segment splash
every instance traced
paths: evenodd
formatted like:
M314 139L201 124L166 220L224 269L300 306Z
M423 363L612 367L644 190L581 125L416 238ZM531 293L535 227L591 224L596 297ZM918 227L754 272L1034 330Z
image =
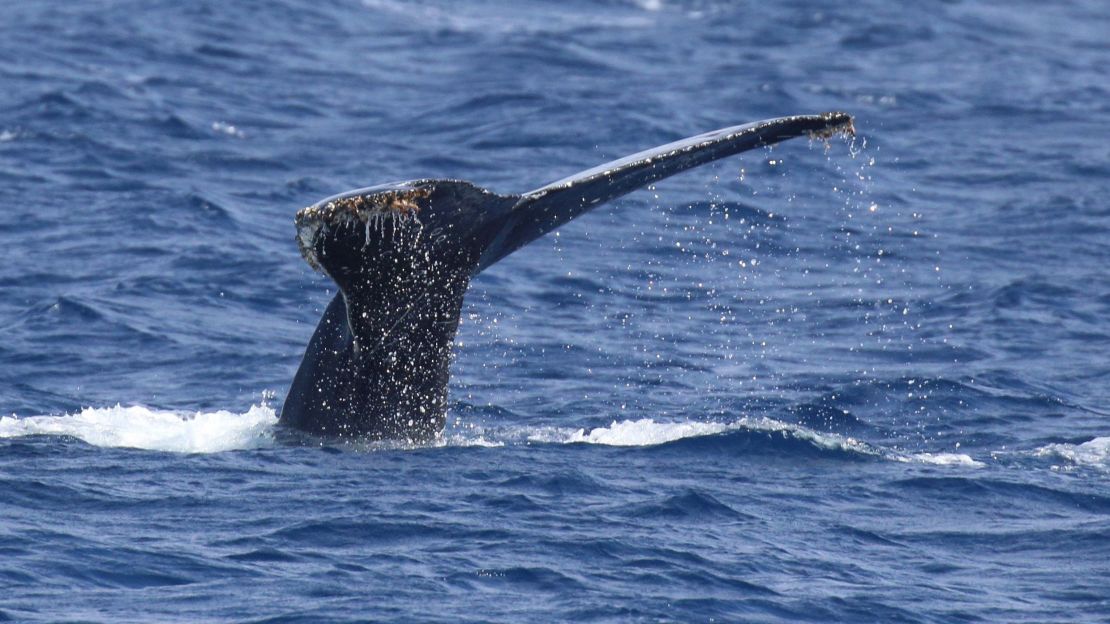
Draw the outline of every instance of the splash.
M242 414L225 411L187 413L152 409L141 406L118 406L105 408L87 408L76 414L60 416L0 417L0 438L6 438L35 435L55 435L72 436L94 446L131 448L182 453L207 453L263 447L272 443L271 431L277 420L274 410L266 405L255 405Z
M492 428L456 423L455 428L441 440L440 446L499 446L525 444L586 444L623 447L650 447L687 439L745 430L753 432L774 433L807 443L821 450L836 451L889 461L973 468L979 468L986 465L965 454L951 453L908 453L871 444L849 436L815 431L806 427L765 417L755 418L744 417L732 422L658 422L650 418L632 420L612 421L610 425L591 429L555 427L524 427Z
M274 445L273 430L278 421L275 411L265 403L240 413L223 410L191 413L152 409L142 406L87 408L76 414L59 416L0 417L0 438L40 435L72 436L94 446L127 448L184 453L212 453L266 447ZM562 427L485 427L457 422L433 443L433 447L474 447L493 448L534 444L585 444L622 447L650 447L682 440L742 430L778 434L808 443L817 448L898 462L977 468L986 465L966 455L951 453L906 453L873 445L854 438L833 433L825 433L766 417L744 418L731 422L658 422L650 418L616 421L607 426L590 429ZM1110 464L1110 438L1098 438L1073 450L1071 445L1053 445L1062 456L1079 458L1072 461ZM359 451L409 450L425 446L396 442L345 443L344 448Z
M968 455L959 453L926 453L928 452L905 455L897 455L893 457L896 461L913 462L946 466L959 466L973 468L980 468L985 466L985 463L974 459Z
M1110 470L1110 437L1097 437L1084 443L1078 444L1052 444L1039 448L1035 454L1040 457L1054 457L1062 459L1076 466L1087 466Z
M615 421L608 427L599 427L588 432L580 429L565 438L565 443L585 443L618 446L648 446L666 443L685 438L719 434L727 431L744 430L759 432L776 433L807 442L820 449L844 452L899 462L980 468L986 465L965 454L951 453L905 453L872 445L854 438L833 433L822 433L800 426L765 417L753 419L746 417L732 423L656 423L651 419Z
M564 443L585 443L615 446L651 446L688 438L719 434L730 431L743 430L758 432L778 433L808 442L821 449L843 451L876 456L883 454L878 449L853 438L830 433L820 433L798 425L793 425L766 417L753 419L745 417L731 423L703 422L657 423L652 419L613 421L609 427L600 427L587 431L581 428L563 439Z
M717 434L737 428L728 424L691 422L681 423L657 423L652 419L642 419L637 421L626 420L621 422L613 421L609 427L599 427L588 431L580 429L565 437L563 443L584 443L614 446L651 446L688 438Z

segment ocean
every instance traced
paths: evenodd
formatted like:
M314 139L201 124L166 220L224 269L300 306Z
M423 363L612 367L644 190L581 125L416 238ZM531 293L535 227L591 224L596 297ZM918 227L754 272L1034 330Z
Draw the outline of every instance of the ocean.
M0 571L0 622L1110 622L1110 43L1110 11L1102 1L732 2L721 0L491 0L0 1ZM837 109L855 115L855 139L793 140L683 173L595 210L494 265L471 284L456 342L446 431L428 446L292 438L276 422L285 393L334 285L303 262L294 239L294 212L336 192L395 180L457 177L501 193L520 193L621 156L727 125Z

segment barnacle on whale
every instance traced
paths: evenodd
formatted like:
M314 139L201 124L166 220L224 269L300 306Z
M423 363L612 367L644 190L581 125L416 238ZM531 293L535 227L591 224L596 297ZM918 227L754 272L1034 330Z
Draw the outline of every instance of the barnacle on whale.
M395 189L338 197L302 209L296 214L297 241L301 255L314 270L324 272L316 255L315 246L316 237L322 232L326 233L331 228L347 227L361 225L365 231L366 242L369 243L372 228L383 233L387 222L391 222L394 226L411 221L419 223L420 201L427 198L432 193L432 188Z

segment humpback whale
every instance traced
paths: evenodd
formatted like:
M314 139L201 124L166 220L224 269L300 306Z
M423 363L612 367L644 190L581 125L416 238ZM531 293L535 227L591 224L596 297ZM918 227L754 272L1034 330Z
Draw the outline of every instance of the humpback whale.
M314 434L330 437L421 442L434 438L445 427L452 342L457 332L464 295L472 278L514 251L597 206L663 178L724 157L799 136L827 139L837 134L854 134L851 116L834 112L815 115L792 116L734 126L684 139L603 164L520 195L500 195L458 179L421 179L380 185L340 193L299 211L296 216L296 240L307 264L331 277L340 290L326 309L309 342L281 410L280 424Z

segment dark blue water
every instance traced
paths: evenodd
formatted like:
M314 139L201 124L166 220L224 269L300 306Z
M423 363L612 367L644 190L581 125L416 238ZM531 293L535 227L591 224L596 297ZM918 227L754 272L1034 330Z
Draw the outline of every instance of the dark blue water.
M1110 96L1110 13L1103 2L733 3L721 0L564 2L339 0L7 2L0 9L0 515L0 622L283 622L428 621L1078 622L1110 620ZM457 176L501 192L522 192L612 158L718 127L776 116L830 110L853 112L860 135L854 141L790 142L673 178L582 218L481 275L468 295L454 363L448 428L439 444L424 448L283 444L274 416L332 286L302 262L293 239L293 212L337 191L398 179Z

